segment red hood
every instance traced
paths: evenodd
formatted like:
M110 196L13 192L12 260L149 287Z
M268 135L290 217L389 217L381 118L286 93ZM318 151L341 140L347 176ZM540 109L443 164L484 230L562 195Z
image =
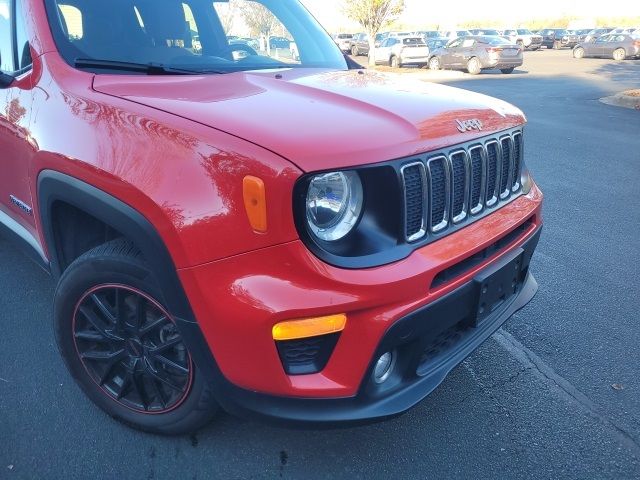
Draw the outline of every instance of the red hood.
M388 75L375 72L335 71L319 73L315 70L289 70L282 73L282 78L277 78L274 72L247 72L213 76L150 77L101 75L94 78L94 89L100 92L120 97L186 118L232 134L268 149L290 160L303 170L310 171L372 163L399 158L459 143L522 124L525 120L521 111L507 103L493 98L459 89L421 81L406 80L398 75ZM475 119L482 121L483 131L459 133L456 120Z

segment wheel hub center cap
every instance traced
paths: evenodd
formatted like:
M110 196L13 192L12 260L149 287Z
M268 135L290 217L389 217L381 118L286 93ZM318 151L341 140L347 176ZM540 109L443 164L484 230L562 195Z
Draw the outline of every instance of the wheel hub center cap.
M126 341L126 348L127 354L131 357L139 358L143 356L144 352L144 349L139 339L131 338Z

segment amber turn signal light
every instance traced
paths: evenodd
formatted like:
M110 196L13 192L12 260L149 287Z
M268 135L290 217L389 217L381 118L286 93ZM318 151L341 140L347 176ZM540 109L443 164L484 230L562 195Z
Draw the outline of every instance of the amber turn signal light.
M282 322L275 325L272 330L273 340L280 341L293 340L335 333L342 331L346 325L347 317L344 313L335 315L298 320L294 320Z
M262 179L254 176L246 176L243 180L243 195L245 208L250 224L255 232L265 233L267 230L267 219L266 196L264 183Z

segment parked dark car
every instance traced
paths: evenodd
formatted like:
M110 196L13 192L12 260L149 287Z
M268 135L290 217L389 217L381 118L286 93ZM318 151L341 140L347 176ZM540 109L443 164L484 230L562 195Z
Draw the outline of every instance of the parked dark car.
M597 28L590 31L588 33L584 40L584 42L590 42L595 40L601 36L609 33L614 29L612 28L607 27L603 28Z
M353 36L351 40L351 54L354 56L368 56L370 48L369 43L369 36L365 33L358 33ZM375 38L376 47L382 39L382 34L377 34Z
M414 33L417 35L422 36L425 38L425 42L426 41L430 39L439 38L441 37L440 32L435 30L429 30L427 31L418 31Z
M430 38L426 40L427 47L430 54L443 47L447 45L448 44L450 40L447 38L438 37L440 38Z
M289 49L292 40L284 37L270 37L269 41L269 45L271 49L278 48Z
M429 68L433 70L446 69L456 69L465 70L471 74L478 74L484 69L500 69L504 74L508 74L523 63L523 52L520 46L510 43L502 37L492 36L467 36L453 40L445 46L431 53L428 64Z
M580 37L576 30L567 30L564 35L560 38L560 48L565 47L572 48L580 42Z
M579 39L579 43L583 42L585 41L587 36L592 30L590 29L579 29L574 32L578 35Z
M596 57L612 58L619 61L629 58L640 58L640 36L624 34L609 34L601 36L592 42L579 43L573 50L573 58Z
M474 35L489 36L501 36L501 32L497 30L493 29L470 29L469 32L470 32Z
M552 48L557 49L562 48L562 37L567 35L567 31L564 29L553 28L555 29L544 29L542 32L543 41L542 39L542 45L548 49Z

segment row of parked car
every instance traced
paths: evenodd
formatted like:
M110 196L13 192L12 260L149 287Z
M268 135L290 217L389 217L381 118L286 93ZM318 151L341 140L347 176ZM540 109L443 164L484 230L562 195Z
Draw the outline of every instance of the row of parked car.
M573 57L602 56L621 60L640 56L640 31L636 29L619 29L599 28L586 30L546 29L535 32L525 29L498 30L492 29L482 29L443 31L389 32L378 34L375 40L375 63L397 67L415 65L420 67L427 66L432 69L449 68L466 70L470 73L478 73L484 69L499 69L504 73L510 73L523 63L523 50L536 50L542 47L559 49L564 47L573 48ZM335 41L343 52L356 56L361 55L369 55L370 46L368 37L365 33L351 34L342 33L334 36Z

